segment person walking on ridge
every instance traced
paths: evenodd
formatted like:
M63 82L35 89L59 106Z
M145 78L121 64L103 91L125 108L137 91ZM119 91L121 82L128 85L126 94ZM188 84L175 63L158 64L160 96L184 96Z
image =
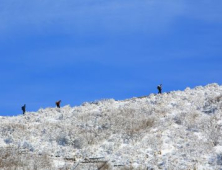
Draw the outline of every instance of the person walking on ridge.
M24 104L21 108L23 112L23 116L25 114L26 110L26 104Z
M60 100L55 103L57 107L57 108L61 108L60 107L61 100Z
M161 84L157 86L158 92L158 94L161 94L162 92L162 84Z

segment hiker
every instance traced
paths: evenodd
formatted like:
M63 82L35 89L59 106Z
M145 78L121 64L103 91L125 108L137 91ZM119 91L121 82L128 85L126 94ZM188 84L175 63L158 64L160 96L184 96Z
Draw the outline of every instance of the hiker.
M23 104L25 105L21 107L21 108L23 112L23 116L25 114L26 110L26 104Z
M158 92L158 94L161 94L162 92L162 84L161 84L157 86Z
M57 108L61 108L60 107L61 100L60 100L55 103L57 107Z

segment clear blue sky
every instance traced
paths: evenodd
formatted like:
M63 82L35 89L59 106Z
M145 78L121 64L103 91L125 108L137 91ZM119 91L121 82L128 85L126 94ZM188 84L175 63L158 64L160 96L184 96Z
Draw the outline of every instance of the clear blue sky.
M56 100L62 99L62 106L68 104L75 106L87 101L92 101L107 98L112 98L120 100L137 96L142 96L157 92L156 85L163 83L163 91L183 90L188 86L192 88L198 85L205 85L211 83L222 84L222 0L216 0L113 0L109 1L105 0L0 0L0 59L1 63L0 72L0 115L17 115L22 113L21 108L23 104L27 104L27 111L36 111L40 108L53 107Z

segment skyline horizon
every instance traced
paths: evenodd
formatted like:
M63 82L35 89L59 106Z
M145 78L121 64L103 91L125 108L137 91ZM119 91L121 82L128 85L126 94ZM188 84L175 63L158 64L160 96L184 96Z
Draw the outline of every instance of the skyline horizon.
M209 85L216 84L219 86L222 86L222 84L221 84L214 82L215 83L211 83L204 85L199 85L192 87L186 87L185 89L181 90L162 91L162 94L158 94L158 90L156 90L156 93L149 93L148 95L140 96L133 96L129 98L122 99L108 98L95 99L94 101L83 101L83 102L79 104L73 105L71 103L61 104L60 108L57 107L55 103L55 102L59 100L57 100L54 102L54 106L50 105L43 108L44 107L40 107L36 110L32 110L32 111L30 109L30 111L26 109L26 112L31 113L31 112L36 112L41 109L53 108L57 108L59 109L66 106L74 107L78 107L83 105L85 103L93 103L105 100L109 100L112 99L116 101L122 101L134 98L147 97L149 97L151 95L159 95L168 94L172 92L185 91L187 88L194 89L198 87L204 87ZM5 115L6 116L6 117L23 115L22 113L22 109L21 110L21 114L17 114ZM62 101L60 102L63 103L63 100L62 99L58 99ZM26 103L22 104L27 106L27 104ZM5 116L3 115L1 115L0 113L0 116ZM22 105L20 106L22 107Z

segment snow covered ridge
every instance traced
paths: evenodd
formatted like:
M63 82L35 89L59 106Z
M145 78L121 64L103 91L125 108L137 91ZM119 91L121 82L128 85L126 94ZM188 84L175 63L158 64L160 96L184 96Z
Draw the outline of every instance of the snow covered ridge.
M139 170L164 169L171 170L175 169L180 170L195 169L220 170L222 166L222 86L215 84L211 84L204 87L199 86L193 89L188 88L183 91L175 91L158 95L152 94L146 97L136 98L120 101L116 101L112 99L89 103L85 103L81 106L77 107L66 106L61 108L51 108L41 109L37 112L29 112L24 116L22 115L14 117L0 117L0 169L41 169L45 170L66 169L78 170L91 169L109 170L114 169L130 170L134 169Z

